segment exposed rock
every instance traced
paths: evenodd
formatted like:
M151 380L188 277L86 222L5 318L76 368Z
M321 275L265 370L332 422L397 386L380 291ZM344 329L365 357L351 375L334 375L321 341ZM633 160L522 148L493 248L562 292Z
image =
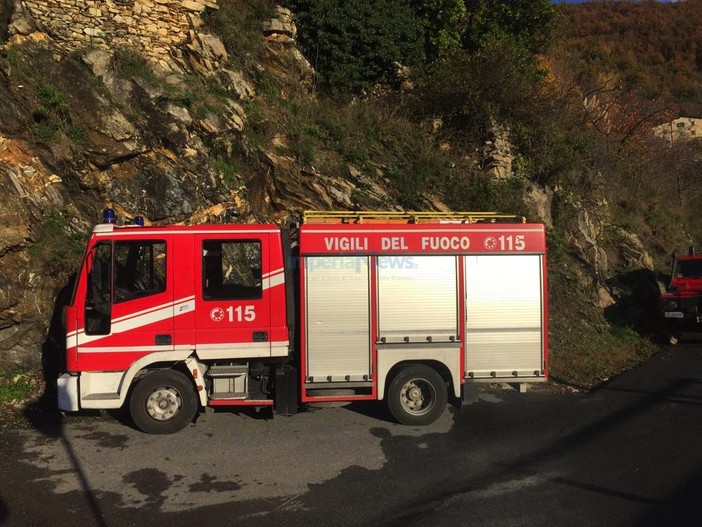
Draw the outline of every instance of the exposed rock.
M0 364L21 363L36 366L41 364L41 347L59 286L53 278L41 275L30 260L28 248L37 241L32 226L41 221L45 211L63 207L67 200L62 180L33 155L32 147L22 141L0 136L0 193L2 204L0 208L0 307Z
M553 223L551 213L551 209L553 196L553 192L549 189L544 188L532 183L528 183L527 189L523 197L524 202L529 212L529 220L543 223L549 228L553 228Z
M509 129L505 126L493 122L490 131L490 139L486 140L482 149L482 161L481 165L482 169L497 179L506 179L512 176L512 165L514 157L511 143L509 139Z
M291 129L265 130L265 142L248 133L244 104L257 96L253 86L243 73L227 66L228 54L220 38L204 32L201 13L218 6L214 0L142 0L131 2L68 0L17 0L8 47L13 47L58 95L59 116L52 123L56 137L37 141L38 97L27 81L15 82L10 62L0 74L0 235L0 359L36 364L52 318L59 310L55 300L68 281L67 270L74 267L59 254L51 269L33 255L42 251L41 242L53 235L58 246L88 232L99 210L110 205L121 215L141 214L151 223L186 223L236 221L277 221L306 209L400 209L386 167L365 162L362 167L349 165L347 173L331 173L322 160L315 168L285 154L293 143ZM613 264L650 269L650 259L637 237L616 229L597 206L561 197L571 218L566 238L583 254L583 264L571 272L603 310L615 302L603 279ZM293 43L297 32L289 9L277 8L277 16L262 30L267 40L263 63L251 67L284 80L283 98L290 90L308 91L306 96L313 97L314 70ZM500 179L515 176L508 128L495 125L483 149L469 162ZM113 51L125 45L142 53L150 62L158 81L134 75L122 79ZM531 218L551 225L551 193L531 184L525 200ZM188 92L185 72L199 74L228 91L228 96ZM428 210L449 210L439 195L417 196L418 207ZM409 72L397 63L396 82L410 89ZM43 232L46 220L58 217L67 221L55 231ZM607 252L612 236L618 240L618 253ZM441 130L441 121L432 122L434 134ZM68 51L89 50L68 59ZM446 152L453 146L444 142Z
M228 54L224 45L220 39L216 35L199 33L195 37L200 44L205 54L216 61L223 63L228 60Z
M179 121L187 126L191 124L193 120L189 112L186 108L172 104L168 104L166 108L166 112L170 115L174 117Z
M264 25L264 34L269 41L285 43L293 43L297 33L297 29L293 21L292 12L288 9L278 6L275 11L277 16Z
M182 5L183 9L194 12L200 13L204 11L206 7L203 3L198 2L191 0L183 0Z
M11 325L4 327L0 326L0 365L20 365L36 368L40 368L42 364L41 348L45 337L46 328L39 324L34 320L27 321L18 321Z
M25 9L20 0L14 0L14 13L12 14L8 28L8 33L11 35L21 35L26 36L38 30L37 26L29 13Z
M295 47L290 51L298 69L300 82L310 87L313 81L315 72L313 67L302 53Z
M223 44L219 38L211 34L195 33L193 39L187 43L184 49L188 63L193 70L202 74L207 75L222 68L228 59L228 54Z
M100 177L107 205L121 204L128 216L141 214L151 221L161 221L167 218L172 222L182 221L200 207L200 203L205 201L206 190L201 187L195 176L185 174L170 160L155 151L146 156L121 162L119 167L111 167L102 173Z
M393 67L394 81L395 84L400 91L409 91L413 89L414 85L411 79L411 71L409 67L405 66L398 62L393 62L392 67Z
M255 96L255 91L253 85L245 79L242 73L233 71L225 68L220 70L218 73L219 78L222 84L228 91L233 91L239 100L248 100Z
M611 231L615 238L619 257L621 260L621 266L630 269L645 269L649 271L654 271L654 266L652 258L637 235L620 227L612 227Z
M607 288L601 285L598 285L595 297L595 306L600 309L604 310L614 305L616 301Z
M240 132L243 130L246 117L243 108L238 104L230 100L226 102L228 111L226 114L216 114L212 112L208 112L204 118L199 121L200 127L209 134L216 135L220 135L233 132Z
M602 238L607 226L605 220L604 207L601 207L601 213L593 212L592 208L586 207L580 202L572 201L570 205L574 214L569 222L571 239L571 243L578 248L581 255L592 267L598 276L606 276L609 270L607 254L602 242Z
M352 191L351 198L354 207L358 207L363 209L384 208L392 208L394 205L394 201L387 191L388 186L384 179L383 173L378 168L378 172L372 176L364 173L353 165L348 166L350 180L355 187Z
M107 50L95 48L88 51L83 55L82 59L91 69L93 74L104 81L106 81L111 73L110 69L112 64L113 53Z
M0 162L0 170L5 176L0 183L0 191L3 195L3 206L0 210L0 258L11 251L16 251L26 248L29 241L29 234L28 217L22 199L27 197L26 190L20 185L17 175L7 166Z

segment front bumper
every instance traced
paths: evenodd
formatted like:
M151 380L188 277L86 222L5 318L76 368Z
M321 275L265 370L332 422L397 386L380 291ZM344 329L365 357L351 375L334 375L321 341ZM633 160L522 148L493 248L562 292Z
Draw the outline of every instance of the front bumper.
M672 322L677 321L681 323L692 324L698 324L702 323L702 314L697 312L669 311L665 311L663 314L665 319Z
M58 409L64 411L75 412L79 410L79 375L77 374L65 373L57 378L58 400Z
M660 300L660 305L663 316L667 322L677 325L682 324L688 326L702 323L702 295L695 294L693 295L663 295Z

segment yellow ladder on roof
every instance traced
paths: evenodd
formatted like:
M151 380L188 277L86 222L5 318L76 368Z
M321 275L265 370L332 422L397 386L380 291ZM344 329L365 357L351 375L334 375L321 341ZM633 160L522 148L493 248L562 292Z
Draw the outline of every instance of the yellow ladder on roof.
M518 215L495 212L412 212L376 211L304 211L303 216L303 223L345 223L349 224L380 223L526 223L525 217Z

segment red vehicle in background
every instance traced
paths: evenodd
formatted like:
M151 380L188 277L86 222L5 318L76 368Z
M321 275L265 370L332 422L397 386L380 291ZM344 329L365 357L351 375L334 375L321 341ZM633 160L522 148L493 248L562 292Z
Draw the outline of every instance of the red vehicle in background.
M693 247L691 247L688 254L684 256L673 255L673 261L670 284L666 292L661 295L660 300L661 309L666 322L667 336L671 344L676 344L680 339L683 333L687 331L702 331L702 255L697 255Z

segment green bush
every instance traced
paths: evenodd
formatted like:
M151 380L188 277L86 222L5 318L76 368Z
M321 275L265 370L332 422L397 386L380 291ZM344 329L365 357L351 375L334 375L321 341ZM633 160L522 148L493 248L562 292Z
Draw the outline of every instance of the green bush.
M148 63L144 56L134 49L123 47L115 49L113 59L113 64L117 72L122 76L128 78L138 78L146 81L151 84L157 84L157 78L151 67Z
M495 211L526 216L525 207L521 199L525 186L525 181L515 177L504 180L497 180L493 177L482 172L469 174L456 173L446 181L445 197L446 202L453 210L474 211Z
M424 59L424 34L421 20L414 12L408 0L379 0L372 2L350 2L343 0L289 0L288 4L295 13L298 26L298 38L317 74L317 79L321 87L335 93L359 93L390 72L393 62L399 62L407 66L421 64Z
M443 58L448 51L460 45L463 26L467 19L467 8L464 0L412 0L412 6L422 22L424 30L425 46L425 52L429 61Z
M531 70L526 71L515 62L510 48L498 44L480 54L470 54L463 50L455 49L428 75L421 79L412 101L418 114L428 118L441 115L445 124L469 140L482 143L481 136L494 120L501 122L514 121L534 108L534 101L541 79Z
M42 141L49 142L56 141L62 134L70 140L76 147L82 147L86 139L86 133L85 129L73 125L71 116L70 107L64 94L57 88L51 84L41 81L37 81L34 87L35 94L39 104L32 110L33 130L37 137Z
M35 390L36 380L31 373L22 368L10 366L0 369L0 404L3 404L15 401L23 401Z
M216 170L221 174L225 185L230 188L235 186L241 184L241 177L240 175L243 169L243 164L238 160L231 158L220 158L215 159L214 165Z
M534 55L546 51L557 33L557 11L551 0L513 0L506 2L497 2L493 0L472 0L465 2L467 12L465 29L461 36L462 47L472 53L482 51L498 42L505 44L512 48L514 55L533 64Z

